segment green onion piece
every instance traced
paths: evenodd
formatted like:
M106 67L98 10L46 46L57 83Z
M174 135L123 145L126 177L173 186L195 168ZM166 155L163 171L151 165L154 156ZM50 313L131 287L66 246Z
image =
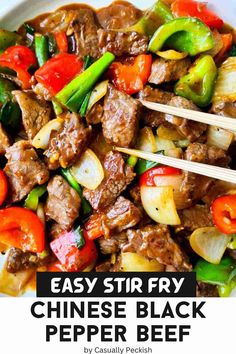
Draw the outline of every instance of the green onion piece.
M35 30L30 24L26 23L23 24L23 25L25 29L25 31L29 34L33 36L35 32Z
M47 61L49 57L48 46L48 42L47 37L37 33L36 35L35 33L35 49L36 55L38 62L39 66L41 66Z
M48 37L48 45L49 53L52 55L54 55L58 53L58 49L55 37L53 34L49 34Z
M138 158L134 156L130 156L127 160L127 164L131 167L135 167L136 163L137 165L138 159Z
M52 100L52 103L54 111L56 115L57 116L63 113L63 110L61 106L54 100Z
M82 229L81 226L76 227L78 228L73 229L73 233L75 238L75 242L78 249L84 248L83 247L85 244L84 234Z
M8 101L12 100L13 97L11 91L15 90L16 88L15 84L12 82L6 79L0 77L0 103L4 104L7 100Z
M43 196L46 193L47 189L45 185L43 185L35 188L30 192L25 202L24 206L29 209L36 211L37 208L39 203L39 198Z
M61 169L61 173L64 178L65 178L72 188L76 190L79 195L81 199L81 203L84 216L90 213L91 213L92 209L89 203L83 196L82 188L81 187L71 174L69 169Z
M87 112L89 102L92 92L91 90L85 97L85 98L81 106L79 113L81 117L85 117Z
M93 58L91 56L87 55L86 55L83 60L84 60L84 70L88 69L92 64L93 62Z
M236 44L233 44L232 48L229 54L230 57L235 57L236 55Z
M110 65L115 59L115 57L111 52L106 52L101 58L91 65L88 69L83 72L77 77L74 79L64 88L56 95L56 99L64 105L71 111L77 112L81 105L87 93L93 88L97 81Z
M200 281L211 284L223 286L228 285L231 280L232 280L232 276L235 277L235 273L236 263L233 259L229 257L224 257L219 264L212 264L202 259L199 260L196 265L194 271L195 269L197 280Z

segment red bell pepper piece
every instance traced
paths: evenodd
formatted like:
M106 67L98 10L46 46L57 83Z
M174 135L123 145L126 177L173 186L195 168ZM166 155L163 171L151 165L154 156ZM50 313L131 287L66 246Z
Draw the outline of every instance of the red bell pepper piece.
M226 234L232 234L236 233L236 195L227 195L218 198L214 201L211 208L213 217L214 223L219 230Z
M172 12L175 17L195 17L201 20L208 26L211 28L215 28L218 29L222 27L224 23L222 19L219 17L212 11L207 8L207 3L189 0L176 0L176 1L172 3L171 8Z
M142 174L140 178L140 186L155 186L155 183L154 178L158 176L164 176L179 175L183 172L181 170L176 168L164 166L158 166L153 168L152 168Z
M7 245L18 248L24 251L28 251L32 252L39 253L43 252L45 247L45 240L44 227L42 223L36 214L30 210L24 208L18 207L12 207L0 210L0 242Z
M62 265L59 261L55 261L55 262L51 264L47 267L47 271L50 272L65 272L65 270Z
M7 197L8 187L7 179L5 174L1 169L0 172L0 206L2 205L6 198Z
M109 76L111 80L117 89L131 95L138 92L143 89L144 86L147 82L151 72L152 59L152 55L138 55L135 59L132 65L130 64L123 64L119 62L114 62L110 67L109 72Z
M95 214L91 216L85 225L85 231L86 235L89 240L94 240L104 235L104 233L102 225L102 215L100 214Z
M78 57L73 54L62 53L57 55L49 60L41 67L36 71L35 76L36 80L40 83L46 88L47 88L52 95L56 95L60 91L71 81L73 80L75 76L79 75L82 71L84 66L83 60L78 59Z
M95 261L97 257L97 251L96 246L94 242L87 239L85 245L80 249L78 249L73 231L69 231L71 232L66 232L61 235L49 244L53 252L67 272L76 272L81 271L91 264L91 263Z
M18 79L19 79L22 84L22 89L27 89L31 88L30 79L31 81L31 76L27 70L31 67L37 67L37 60L35 55L34 52L27 47L19 45L15 46L10 47L0 55L0 66L9 68L10 69L14 70L17 74Z
M68 40L65 32L56 32L58 33L54 33L55 38L57 46L59 50L59 52L63 53L67 53L68 51Z

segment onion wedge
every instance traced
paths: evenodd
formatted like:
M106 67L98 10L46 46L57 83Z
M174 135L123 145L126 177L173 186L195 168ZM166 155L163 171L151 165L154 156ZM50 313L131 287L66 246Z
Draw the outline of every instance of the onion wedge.
M50 137L52 131L59 131L61 128L63 123L63 119L61 118L57 118L50 121L37 133L32 142L32 144L35 148L40 149L47 149L49 143Z
M205 228L200 228L196 230L191 234L190 239L190 244L193 250L201 257L207 261L214 264L219 264L227 247L227 246L231 239L231 235L226 235L220 232L217 228L213 227L207 227Z

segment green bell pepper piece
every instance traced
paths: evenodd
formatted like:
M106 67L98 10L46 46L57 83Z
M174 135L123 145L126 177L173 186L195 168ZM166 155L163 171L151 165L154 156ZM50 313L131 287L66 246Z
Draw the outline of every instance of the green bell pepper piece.
M201 281L207 283L222 286L229 285L229 282L231 282L235 276L236 263L233 259L229 257L224 257L219 264L212 264L202 259L198 261L195 267L195 269L197 281Z
M11 92L16 89L16 87L13 82L10 81L6 79L0 78L0 103L4 104L7 101L11 101L13 97L12 96Z
M236 281L232 281L230 284L222 286L218 286L218 292L220 297L230 297L231 293L236 287Z
M213 48L214 44L214 40L211 32L209 28L203 22L198 19L189 17L180 17L163 25L159 28L157 30L153 36L149 44L149 50L154 53L158 52L165 46L172 49L175 49L182 52L187 52L189 55L194 56L200 53L204 52Z
M93 88L97 81L115 59L115 57L111 52L106 52L101 58L94 63L86 70L73 80L64 88L56 95L56 99L64 105L70 110L74 112L77 112L83 102L85 97L92 88Z
M170 9L162 0L158 0L153 6L153 7L146 11L139 21L135 24L127 29L124 29L124 31L134 31L150 37L151 36L155 33L156 29L162 25L163 24L173 20L174 18Z
M18 34L14 32L12 32L2 29L0 29L0 54L8 48L15 45L21 41L21 36Z
M12 102L10 101L6 101L1 108L0 113L0 121L3 125L6 130L12 133L15 131L19 130L21 121L21 111L17 103Z
M155 162L149 161L139 158L137 163L135 167L135 171L138 176L142 175L142 174L150 169L159 165L160 165L159 163ZM161 154L164 155L164 151L158 151L157 154Z
M202 57L197 60L192 68L190 68L189 73L180 79L175 86L175 94L186 98L193 101L197 105L201 107L205 107L209 105L211 101L214 91L215 82L217 75L217 68L213 59L210 55L207 55Z
M61 169L61 173L62 175L73 189L75 189L79 195L81 199L81 203L84 216L85 215L91 213L92 209L89 203L83 196L82 188L81 187L77 181L74 178L70 172L70 170L68 169Z
M25 207L34 211L36 211L38 207L39 202L39 198L43 196L46 192L47 190L46 185L42 185L35 188L30 192L25 201L24 207L25 205Z
M37 33L35 35L35 50L38 63L40 67L49 59L49 50L48 41L47 37Z
M230 57L235 57L236 55L236 44L233 44L233 45L229 54Z

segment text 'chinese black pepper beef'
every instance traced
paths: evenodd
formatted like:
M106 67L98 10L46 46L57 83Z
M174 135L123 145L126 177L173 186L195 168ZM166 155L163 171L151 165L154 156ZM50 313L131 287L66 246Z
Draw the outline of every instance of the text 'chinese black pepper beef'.
M109 152L106 156L104 163L105 174L105 178L98 187L94 190L90 190L85 187L83 194L85 198L89 201L95 211L96 210L103 209L116 201L117 197L121 194L132 181L134 179L135 175L132 168L126 165L123 158L121 154L117 152Z
M13 145L7 149L6 156L8 161L4 170L8 178L9 183L11 191L9 194L9 201L13 202L17 202L21 200L37 185L41 185L47 182L49 178L49 173L44 163L38 156L35 150L30 143L30 142L22 140L17 142Z
M123 147L134 147L136 140L139 126L139 122L141 111L141 106L139 102L128 95L115 89L113 85L109 85L107 95L105 99L104 108L104 113L102 119L102 123L103 133L105 138L108 143Z

